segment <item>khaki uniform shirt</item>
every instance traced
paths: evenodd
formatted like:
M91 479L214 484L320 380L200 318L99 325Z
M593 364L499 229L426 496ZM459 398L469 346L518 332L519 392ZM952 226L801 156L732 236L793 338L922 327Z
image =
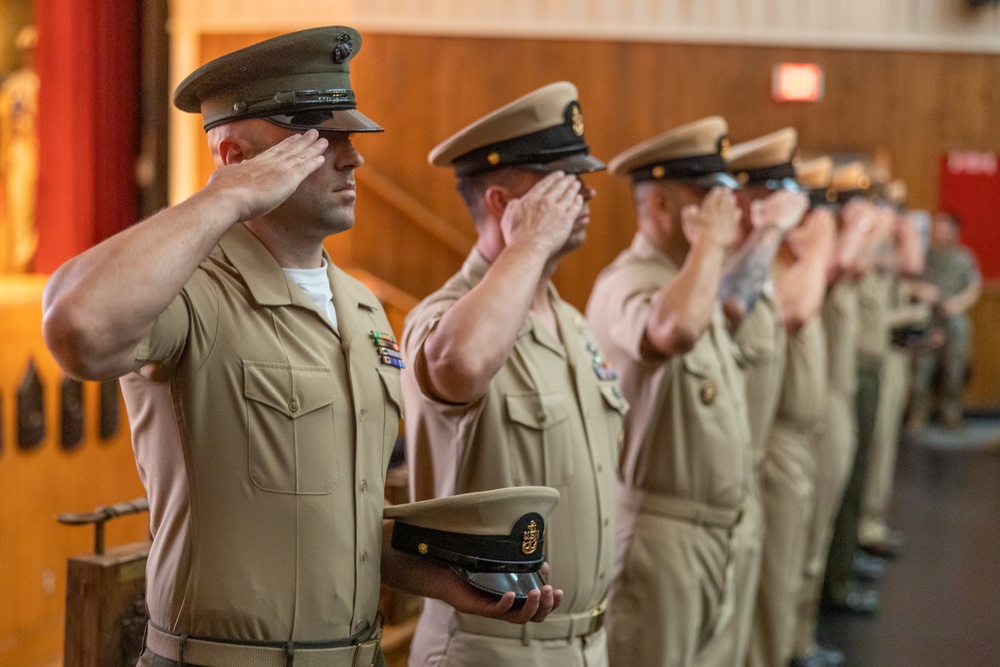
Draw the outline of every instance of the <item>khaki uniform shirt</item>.
M614 547L615 478L623 414L627 406L616 381L603 370L600 378L596 370L604 361L594 338L580 314L559 298L553 286L548 291L563 342L556 340L530 313L523 324L510 357L491 382L486 395L472 404L450 405L425 394L413 372L404 372L403 389L407 408L406 435L413 490L416 500L511 486L544 485L559 489L561 497L546 527L545 546L552 585L565 591L558 615L594 609L605 598L612 574ZM405 360L415 368L425 340L451 305L477 285L490 269L487 260L474 249L459 272L408 314L402 341Z
M236 225L223 236L137 350L137 360L163 362L149 380L136 372L122 378L139 472L149 496L153 542L147 566L147 598L152 622L167 631L214 639L286 641L328 641L346 638L372 626L378 604L384 475L401 416L399 368L382 363L369 332L391 332L379 302L367 289L330 264L328 270L340 329L336 332L297 285L289 281L265 247L242 225Z
M774 283L767 281L764 292L736 330L734 337L745 359L744 369L748 391L747 400L753 451L755 463L759 464L763 458L766 440L774 419L786 362L786 349L787 333L772 296Z
M829 388L841 395L853 398L857 385L858 292L854 281L838 280L831 287L824 302L821 312L823 324L826 334L829 369Z
M653 300L660 289L675 276L679 268L639 233L632 242L598 278L587 307L588 318L612 362L619 370L623 392L632 405L625 421L625 442L620 475L624 483L647 492L684 498L724 508L739 508L750 487L752 462L744 375L736 360L742 356L727 329L721 309L717 306L710 325L689 353L671 358L642 358L641 347Z

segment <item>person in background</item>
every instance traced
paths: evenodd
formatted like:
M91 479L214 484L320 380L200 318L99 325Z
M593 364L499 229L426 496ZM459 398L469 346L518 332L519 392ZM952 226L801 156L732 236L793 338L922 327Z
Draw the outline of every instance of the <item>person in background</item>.
M726 152L728 167L742 187L736 194L742 210L740 239L727 263L720 285L719 299L738 348L737 361L745 372L754 472L740 521L734 530L732 555L734 591L732 603L722 609L719 632L734 637L731 643L716 642L705 655L703 664L723 666L745 663L754 619L764 535L764 521L761 502L761 470L767 440L775 417L785 365L786 338L785 327L776 302L772 270L775 257L789 230L798 225L808 207L808 198L795 184L792 162L797 146L797 132L791 127L731 147Z
M962 394L965 383L970 351L971 326L968 311L979 299L982 289L982 279L976 258L971 251L960 243L960 222L955 214L943 210L934 215L930 249L927 255L924 273L921 280L912 282L911 288L916 298L933 308L932 327L942 329L945 341L939 350L921 352L915 360L912 394L907 429L911 433L917 433L925 427L931 412L931 392L936 372L940 374L940 417L942 425L951 429L960 428L963 419Z
M823 178L823 170L817 170L809 189L817 195L814 205L829 206L837 212L838 231L833 256L828 267L827 290L820 312L827 346L827 386L826 401L814 445L815 475L813 479L814 503L807 541L805 562L796 607L793 653L793 664L799 667L820 667L843 664L845 658L842 652L818 646L816 632L822 588L833 527L850 470L857 434L855 402L857 388L856 343L858 328L858 301L855 283L862 270L862 257L866 238L872 229L871 209L861 197L870 185L861 163L849 163L829 170Z
M915 341L908 340L904 333L926 328L931 313L929 305L913 300L908 281L923 274L924 254L917 219L905 211L906 186L902 181L896 180L886 185L884 199L897 209L893 239L881 261L892 282L887 324L893 333L892 342L886 352L881 369L879 398L862 502L862 513L859 521L858 542L862 550L874 556L876 561L857 554L856 559L869 563L870 577L879 578L882 563L879 559L898 557L902 548L902 536L888 526L886 517L891 497L897 450L909 392L913 351L909 348Z
M751 436L743 373L737 362L737 351L717 296L728 256L736 240L741 212L733 191L737 186L722 155L728 143L726 121L715 115L669 130L621 153L609 163L612 175L630 177L638 228L632 243L598 277L585 310L602 347L619 371L625 397L630 401L619 479L616 571L609 606L610 661L614 667L695 665L712 653L731 656L736 641L734 625L719 633L720 613L733 603L732 537L750 490L752 470Z

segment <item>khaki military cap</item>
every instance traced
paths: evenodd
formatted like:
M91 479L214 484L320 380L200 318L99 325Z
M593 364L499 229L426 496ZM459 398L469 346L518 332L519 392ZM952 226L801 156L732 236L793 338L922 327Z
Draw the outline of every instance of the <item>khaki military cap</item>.
M796 178L794 165L797 147L797 132L794 128L788 127L750 141L732 145L728 151L727 158L729 169L740 183L747 184L762 185L773 190L784 189L801 190Z
M560 170L570 173L587 173L604 169L604 163L591 156L584 135L584 124L575 86L568 82L557 82L538 89L488 114L464 128L434 148L427 157L432 166L453 167L457 176L466 176L511 166L548 172Z
M475 587L497 595L513 590L520 599L526 597L529 591L540 588L543 583L537 573L544 561L544 535L546 523L559 499L559 492L554 488L529 486L490 490L385 507L384 518L395 519L391 545L399 551L444 562Z
M709 187L719 184L738 188L738 184L728 172L725 156L729 146L727 122L719 116L712 116L667 131L641 143L619 154L610 161L608 168L611 173L618 176L629 175L633 182L664 180L690 181Z
M830 203L831 199L828 198L828 191L832 178L834 161L828 156L821 156L807 161L802 161L794 164L797 182L809 193L810 203L814 206Z
M361 35L351 27L330 26L299 31L263 41L215 59L191 73L174 91L173 102L177 108L190 113L202 112L204 129L240 120L260 118L289 129L303 130L311 128L349 132L377 132L383 129L356 110L355 96L350 84L349 63L361 48Z
M871 181L862 161L854 161L835 168L832 175L829 191L836 201L843 203L854 197L866 195L871 186Z

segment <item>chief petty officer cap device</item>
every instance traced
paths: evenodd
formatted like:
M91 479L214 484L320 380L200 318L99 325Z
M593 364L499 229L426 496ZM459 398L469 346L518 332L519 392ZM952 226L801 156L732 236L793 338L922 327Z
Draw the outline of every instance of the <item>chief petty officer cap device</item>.
M227 123L254 118L262 118L276 125L294 130L315 129L348 132L380 132L384 129L357 111L355 96L350 84L349 63L361 48L361 36L354 28L331 26L298 31L263 41L212 60L190 74L174 91L173 104L184 112L202 113L204 130Z
M733 145L729 150L727 158L729 169L742 185L759 185L773 191L780 190L802 191L803 189L796 179L795 169L797 144L797 132L794 128L788 127L752 140Z
M513 590L518 598L525 598L531 590L539 589L543 584L538 572L544 561L544 537L546 523L559 499L559 491L549 487L528 486L496 489L385 507L384 518L395 519L392 537L392 548L415 556L434 559L451 566L453 570L477 588L497 596Z
M662 181L677 181L708 188L719 185L735 189L740 185L728 171L726 158L729 147L727 122L719 116L711 116L671 129L626 150L613 158L608 165L609 172L617 176L629 176L634 183Z
M589 154L590 150L585 140L583 115L577 99L577 88L569 82L556 82L538 89L480 118L441 143L430 152L428 160L432 166L453 167L457 176L468 176L512 166L530 170L549 172L561 170L567 173L588 173L604 169L606 165Z

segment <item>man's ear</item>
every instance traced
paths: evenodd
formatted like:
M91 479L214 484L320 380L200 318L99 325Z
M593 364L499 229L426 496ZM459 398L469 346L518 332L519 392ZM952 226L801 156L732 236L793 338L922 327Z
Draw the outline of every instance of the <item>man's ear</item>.
M503 215L506 208L510 200L509 193L503 186L493 184L489 186L483 195L485 211L494 219L500 219Z
M673 193L669 192L668 188L655 185L648 188L647 199L647 209L652 217L657 220L664 218L671 218L674 207L674 202Z
M219 155L223 165L235 164L243 161L248 157L240 141L230 138L226 138L219 142Z

